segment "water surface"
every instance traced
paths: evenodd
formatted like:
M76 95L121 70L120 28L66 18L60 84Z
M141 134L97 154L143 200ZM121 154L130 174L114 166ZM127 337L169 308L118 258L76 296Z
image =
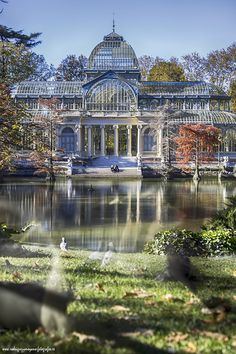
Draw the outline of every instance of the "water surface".
M26 242L45 244L53 243L58 245L62 236L66 237L71 247L90 249L106 249L108 243L112 241L118 251L133 252L142 249L145 242L151 239L157 231L174 227L196 230L220 209L224 207L227 197L236 194L236 181L230 181L204 180L197 184L192 181L172 181L168 182L140 180L120 181L110 179L98 180L58 180L53 189L44 182L33 179L9 180L0 185L0 220L12 226L22 227L30 223L35 225L21 236L22 240ZM89 191L91 183L94 190Z

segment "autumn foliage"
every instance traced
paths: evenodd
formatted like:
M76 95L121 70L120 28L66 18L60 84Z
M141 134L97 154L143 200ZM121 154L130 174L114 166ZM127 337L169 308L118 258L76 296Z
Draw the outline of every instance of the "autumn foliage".
M210 161L214 159L214 153L218 144L219 140L220 129L217 128L210 125L198 124L187 124L181 126L179 130L179 135L174 139L177 144L176 156L179 162L188 163L194 161L196 166L205 161Z

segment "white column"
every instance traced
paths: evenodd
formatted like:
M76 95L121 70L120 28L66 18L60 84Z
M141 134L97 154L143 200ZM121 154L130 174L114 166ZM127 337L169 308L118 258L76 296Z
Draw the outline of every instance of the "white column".
M142 126L141 125L137 125L137 157L140 157L141 155L141 130Z
M81 142L81 127L82 129L81 125L77 125L75 126L76 136L76 151L80 156L81 154L81 149L82 145Z
M118 129L118 125L115 125L113 126L114 130L114 154L115 156L119 156L119 136Z
M129 125L127 127L127 156L132 156L132 127L133 126Z
M87 131L88 147L88 156L89 158L92 154L92 127L90 126L87 127Z
M100 126L101 132L101 156L105 156L105 126Z

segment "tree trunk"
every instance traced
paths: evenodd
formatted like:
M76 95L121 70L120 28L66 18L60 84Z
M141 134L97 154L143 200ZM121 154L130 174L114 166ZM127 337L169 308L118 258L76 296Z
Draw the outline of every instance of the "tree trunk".
M193 180L199 181L201 178L199 171L199 167L200 166L196 165L194 175L193 176Z
M196 149L195 164L195 171L193 176L193 180L198 181L202 178L201 177L199 171L199 145L197 140L196 142Z

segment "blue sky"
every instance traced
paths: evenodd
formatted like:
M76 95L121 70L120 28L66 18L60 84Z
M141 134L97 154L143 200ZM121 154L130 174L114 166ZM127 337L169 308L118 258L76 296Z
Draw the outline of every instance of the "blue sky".
M115 11L116 25L116 32L123 35L132 46L138 56L145 54L167 58L173 56L180 57L185 54L196 51L203 55L212 50L224 48L236 41L236 23L235 19L236 9L236 0L97 0L9 0L8 5L0 5L5 9L0 16L1 23L15 29L23 29L25 33L36 32L42 32L42 43L34 50L38 53L43 54L48 62L56 65L68 54L83 54L88 56L96 44L102 40L103 36L112 31L112 15Z

